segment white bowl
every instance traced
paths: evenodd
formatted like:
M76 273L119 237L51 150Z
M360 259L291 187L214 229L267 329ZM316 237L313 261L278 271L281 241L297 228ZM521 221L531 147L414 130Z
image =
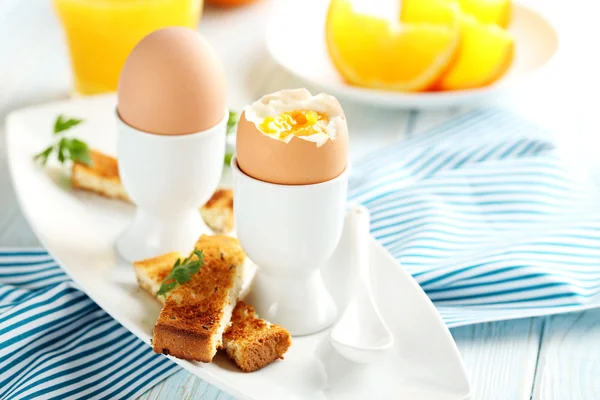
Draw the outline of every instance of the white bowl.
M305 81L320 86L323 90L336 96L370 104L392 107L413 108L441 108L475 103L491 99L506 89L517 87L542 69L556 54L558 47L558 35L549 21L536 11L518 3L513 4L511 23L508 30L515 36L515 55L512 66L505 76L492 85L482 88L456 91L412 93L380 90L357 87L345 82L334 67L327 53L324 29L328 1L305 1L301 2L286 2L284 6L277 8L269 24L266 37L268 50L275 61L288 71Z

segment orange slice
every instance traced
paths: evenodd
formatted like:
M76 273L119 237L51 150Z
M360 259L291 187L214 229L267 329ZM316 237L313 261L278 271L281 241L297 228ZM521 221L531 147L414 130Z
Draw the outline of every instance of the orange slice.
M438 80L451 62L459 41L458 29L454 27L430 24L402 24L398 27L392 27L386 20L371 16L356 13L348 0L331 0L326 27L326 40L328 51L335 67L346 81L351 84L371 88L402 91L421 91L427 89Z
M460 8L457 2L452 0L402 0L400 10L400 21L404 23L426 23L456 26L458 22L458 16L460 13Z
M511 13L511 0L458 0L461 8L463 12L473 15L479 22L486 24L496 24L503 28L507 27L510 21Z
M435 89L444 90L456 90L483 87L490 84L500 78L508 69L512 62L514 51L514 39L508 32L496 25L479 23L472 15L462 15L460 19L461 42L455 59L448 69L434 86Z

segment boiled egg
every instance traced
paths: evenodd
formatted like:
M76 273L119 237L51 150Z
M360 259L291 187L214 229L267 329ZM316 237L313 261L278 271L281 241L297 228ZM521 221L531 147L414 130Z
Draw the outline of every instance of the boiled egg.
M239 168L246 174L256 179L271 183L287 185L298 185L313 184L328 181L340 175L346 169L348 156L348 129L344 113L341 106L335 97L323 93L313 96L307 89L296 89L279 91L265 96L245 108L238 124L236 142L237 160Z
M121 72L118 90L118 113L123 122L140 131L162 135L181 135L199 132L213 127L225 118L226 108L226 85L224 69L215 51L210 44L200 33L188 28L180 27L169 27L152 32L139 42L128 57Z

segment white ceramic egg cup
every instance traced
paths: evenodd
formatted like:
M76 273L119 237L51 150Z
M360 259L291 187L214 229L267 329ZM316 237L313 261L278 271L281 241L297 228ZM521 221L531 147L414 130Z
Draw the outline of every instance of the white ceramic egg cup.
M217 188L222 175L225 151L225 140L228 111L223 118L216 126L200 132L182 135L158 135L140 131L126 124L117 116L118 125L117 154L119 165L119 172L124 188L137 207L133 222L116 242L117 252L127 261L132 262L149 258L173 251L190 252L201 234L211 232L200 216L199 209L211 196Z
M286 327L294 336L312 334L328 327L336 320L337 310L334 301L325 286L320 271L327 263L337 246L343 229L348 182L348 167L340 176L322 183L306 185L284 185L268 183L252 178L240 170L235 156L230 163L233 169L235 221L237 235L244 250L250 259L259 266L248 300L263 318Z

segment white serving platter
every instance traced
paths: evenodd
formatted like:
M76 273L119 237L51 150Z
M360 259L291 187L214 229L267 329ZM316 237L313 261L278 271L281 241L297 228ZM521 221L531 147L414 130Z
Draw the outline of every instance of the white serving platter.
M223 355L218 355L211 365L172 359L177 363L199 377L240 399L366 399L455 400L470 398L470 385L453 339L433 305L418 285L379 244L371 239L370 248L373 287L378 306L394 334L396 346L391 353L372 365L353 364L337 354L329 343L329 331L293 339L293 344L285 358L257 372L248 374L241 372ZM114 247L115 239L127 225L133 216L133 206L70 189L67 169L51 163L45 170L35 165L31 157L50 143L52 126L58 114L83 118L85 122L68 133L87 141L94 148L114 155L116 128L114 117L115 99L112 95L44 105L15 112L7 118L7 150L12 179L23 212L40 241L75 282L103 309L143 341L149 344L154 323L160 311L159 303L138 289L132 267L117 256ZM346 303L354 273L347 268L348 239L344 236L324 276L340 309Z
M375 104L388 107L433 109L472 104L493 99L508 89L518 88L528 83L555 57L558 49L558 35L551 23L545 17L535 10L519 3L513 3L511 22L508 29L515 37L515 54L512 65L506 75L492 85L482 88L456 91L412 93L370 89L353 86L345 82L334 67L327 52L324 31L328 1L308 0L282 2L275 10L267 27L266 40L269 53L279 65L306 82L314 84L341 99L347 99L368 104ZM363 6L364 11L382 16L397 15L397 11L387 5L390 0L377 1L353 0L357 7ZM400 3L396 0L391 0L396 5Z

